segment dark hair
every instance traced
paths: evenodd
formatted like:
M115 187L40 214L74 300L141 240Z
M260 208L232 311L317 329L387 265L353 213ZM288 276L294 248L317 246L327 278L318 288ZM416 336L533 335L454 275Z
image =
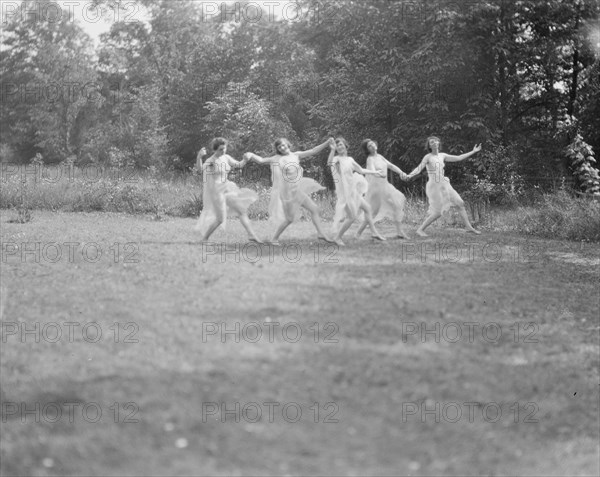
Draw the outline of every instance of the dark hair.
M426 141L425 146L425 150L429 152L432 152L429 143L431 139L437 139L439 142L439 146L438 150L441 151L441 149L442 143L440 138L436 136L429 136Z
M338 142L341 142L345 147L348 152L349 146L348 142L344 138L340 136L335 139L336 144L336 146ZM337 149L335 153L337 156Z
M214 138L211 143L212 150L215 151L222 145L227 145L228 143L226 139L222 137L216 137L218 138Z
M376 146L378 146L377 142L368 138L361 142L361 147L363 151L367 156L369 155L369 151L367 147L367 145L370 141L371 142L375 143Z
M280 145L286 144L291 150L291 143L285 138L280 138L275 141L274 146L275 152L276 154L280 154L278 149Z

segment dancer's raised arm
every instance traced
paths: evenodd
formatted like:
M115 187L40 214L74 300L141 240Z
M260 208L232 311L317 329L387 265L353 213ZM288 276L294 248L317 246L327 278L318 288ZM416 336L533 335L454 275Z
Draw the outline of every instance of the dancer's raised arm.
M463 154L459 156L456 156L448 154L444 154L444 157L445 161L452 162L456 162L461 161L470 157L481 150L481 144L479 144L474 146L473 150L467 153Z
M334 142L334 144L329 143L330 151L327 162L327 166L331 167L333 165L334 161L335 154L336 150L336 146Z
M320 152L328 146L334 145L333 146L335 149L335 141L333 138L329 138L329 139L318 146L306 151L297 151L293 152L298 156L299 159L303 159L311 156L316 154Z
M202 165L203 161L202 160L207 154L206 148L202 147L198 153L196 159L195 167L200 171L202 170Z

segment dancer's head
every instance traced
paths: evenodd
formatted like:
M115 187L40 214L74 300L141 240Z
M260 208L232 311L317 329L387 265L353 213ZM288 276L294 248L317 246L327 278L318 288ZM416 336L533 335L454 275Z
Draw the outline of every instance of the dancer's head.
M428 137L425 144L425 148L428 152L432 152L435 144L437 144L437 150L439 151L441 150L441 146L442 144L440 139L436 136L431 136L429 137Z
M346 156L348 151L349 146L347 141L342 137L338 137L335 139L336 147L336 155Z
M220 151L224 153L226 152L227 147L228 143L226 139L222 137L217 137L212 140L211 145L213 151Z
M362 141L361 146L362 149L366 155L375 154L377 151L378 146L376 142L370 139L366 139Z
M275 153L279 155L286 155L290 153L291 151L291 143L285 138L280 138L275 141L274 145Z

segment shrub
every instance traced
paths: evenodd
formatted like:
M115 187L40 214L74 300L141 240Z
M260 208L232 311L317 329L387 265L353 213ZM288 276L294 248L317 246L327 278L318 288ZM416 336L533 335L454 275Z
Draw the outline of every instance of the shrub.
M570 161L573 170L573 174L576 178L580 189L585 193L600 196L600 178L599 171L594 166L596 160L591 146L584 141L581 135L578 132L575 137L566 150L566 154Z
M515 146L492 145L471 158L473 172L467 172L463 186L464 192L462 192L463 198L470 201L489 201L500 204L516 204L519 197L523 194L525 187L523 178L517 173L518 163L518 153Z
M9 145L4 143L0 143L0 163L4 162L9 163L13 163L17 162L17 156L13 148Z
M249 188L256 191L259 197L257 201L250 205L248 211L248 215L251 220L267 220L269 217L268 208L269 210L270 196L270 188L260 183L253 185L247 184L243 187Z
M182 217L191 217L195 218L199 217L203 207L202 193L198 194L196 193L192 193L191 196L176 208L175 215Z

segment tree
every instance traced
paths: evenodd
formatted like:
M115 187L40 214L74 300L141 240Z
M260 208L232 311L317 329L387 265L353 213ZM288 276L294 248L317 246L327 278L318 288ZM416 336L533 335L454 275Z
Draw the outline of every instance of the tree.
M19 152L20 160L27 160L36 152L42 152L45 159L52 161L62 160L77 150L78 122L94 108L93 99L97 75L90 66L92 49L91 40L76 23L71 22L66 15L61 15L60 20L48 15L16 15L7 18L7 25L3 30L0 54L0 80L3 86L3 105L0 121L2 132L1 142L6 143ZM44 6L49 0L42 0L37 2L25 1L27 8L43 12L53 10Z

